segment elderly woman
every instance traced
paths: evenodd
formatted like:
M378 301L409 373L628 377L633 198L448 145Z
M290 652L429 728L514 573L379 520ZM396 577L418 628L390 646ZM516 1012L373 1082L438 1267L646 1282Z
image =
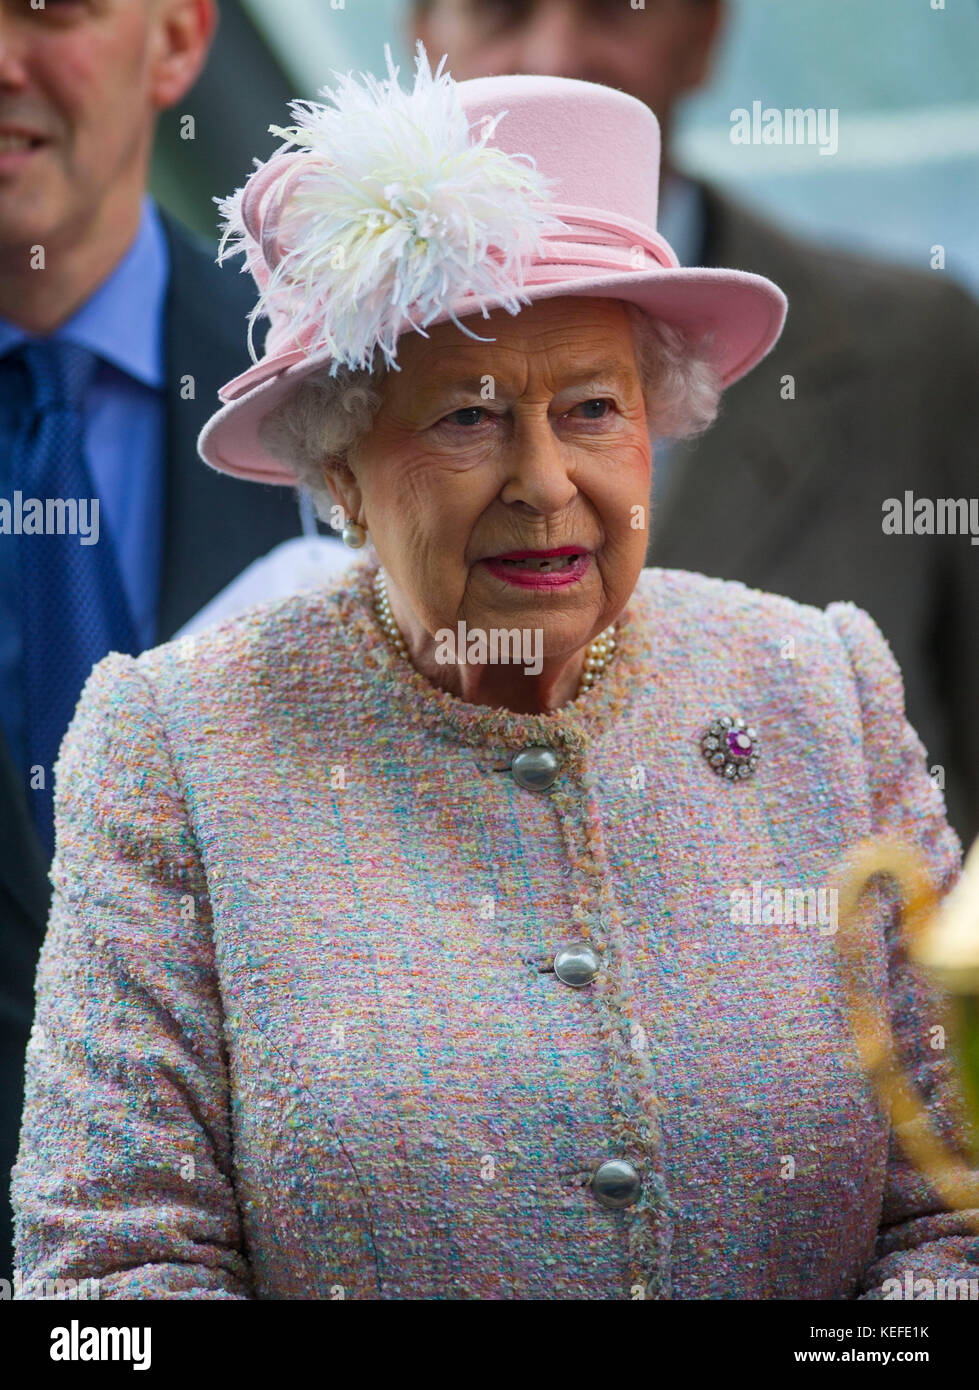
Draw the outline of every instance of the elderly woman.
M85 689L58 763L55 900L39 973L20 1154L13 1186L21 1278L98 1278L103 1298L834 1298L887 1296L893 1280L968 1274L978 1254L966 1217L945 1211L904 1161L853 1049L832 936L834 871L860 839L885 832L919 846L940 889L958 874L959 849L903 711L900 673L872 620L846 602L823 611L695 574L644 570L652 437L705 428L723 387L747 371L777 339L786 305L777 288L753 275L682 267L655 229L659 131L641 103L598 85L529 76L455 84L420 55L414 88L345 78L326 104L298 104L283 147L222 208L272 321L262 360L229 386L200 443L209 464L249 478L312 488L362 555L327 588L269 602L194 638L99 663ZM895 1033L939 1127L955 1138L957 1096L948 1060L929 1045L934 1003L898 953L895 915L880 896L867 902L864 971L891 1009ZM819 906L806 916L777 910L783 900Z

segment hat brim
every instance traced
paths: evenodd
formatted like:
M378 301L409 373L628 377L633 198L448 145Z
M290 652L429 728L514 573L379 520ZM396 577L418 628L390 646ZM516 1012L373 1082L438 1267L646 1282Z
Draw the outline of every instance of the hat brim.
M680 329L699 342L706 339L707 356L726 388L743 376L771 350L780 335L787 311L786 296L772 281L752 273L712 268L681 268L570 277L568 267L562 266L562 279L526 287L531 302L558 297L617 297ZM307 375L332 363L329 350L309 355L295 351L264 359L222 387L219 395L225 403L206 423L197 439L200 456L215 469L249 480L295 487L298 481L287 465L268 452L258 436L262 420L288 397ZM458 317L474 314L473 308L454 306ZM450 319L448 309L428 326ZM487 300L487 308L499 307Z

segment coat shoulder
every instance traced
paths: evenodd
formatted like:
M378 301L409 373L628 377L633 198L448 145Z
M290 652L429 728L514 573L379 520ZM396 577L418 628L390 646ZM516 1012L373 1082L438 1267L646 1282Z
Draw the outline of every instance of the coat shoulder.
M649 636L649 659L655 663L658 649L670 650L685 679L703 682L714 680L719 666L738 671L747 679L762 677L779 687L790 669L803 664L827 698L841 699L854 714L858 706L887 705L892 713L904 712L904 690L901 672L888 643L871 615L850 601L835 601L822 608L749 586L740 581L720 579L689 571L653 567L643 570L637 590Z
M827 610L750 586L740 581L718 578L692 571L659 567L643 569L637 588L651 606L651 611L676 625L687 624L691 630L705 626L725 628L742 640L771 633L773 624L796 631L812 634L827 630Z
M264 601L189 636L179 637L143 652L135 661L147 678L160 690L195 678L193 674L206 675L209 684L218 687L252 679L267 679L273 671L281 679L292 665L298 670L307 663L298 659L315 651L318 661L326 666L340 659L349 642L349 628L363 612L353 590L359 588L354 581L360 566L356 564L329 577L324 585Z

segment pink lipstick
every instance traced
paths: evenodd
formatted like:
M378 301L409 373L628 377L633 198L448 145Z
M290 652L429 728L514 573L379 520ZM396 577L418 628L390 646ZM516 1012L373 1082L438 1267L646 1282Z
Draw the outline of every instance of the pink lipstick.
M562 587L580 581L591 563L591 554L580 547L567 546L548 550L518 550L485 559L482 563L497 578L519 587L538 589L550 589Z

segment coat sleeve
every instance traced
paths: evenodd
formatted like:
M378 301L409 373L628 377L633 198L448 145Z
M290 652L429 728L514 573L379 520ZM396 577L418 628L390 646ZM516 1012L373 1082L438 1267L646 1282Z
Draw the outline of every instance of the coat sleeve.
M859 695L868 783L872 802L874 836L902 840L922 857L936 889L943 894L953 885L960 871L961 846L946 819L943 798L928 776L924 747L905 718L902 678L888 646L873 620L853 604L831 604L826 613L846 647ZM951 1212L944 1208L928 1182L911 1166L893 1131L890 1137L885 1189L875 1253L861 1277L859 1299L907 1297L908 1279L931 1281L918 1287L921 1298L941 1280L979 1278L979 1211ZM931 1047L932 1027L944 1017L942 994L907 959L901 945L901 920L893 909L887 926L888 1008L898 1057L926 1105L932 1126L962 1161L966 1163L961 1092L949 1054Z
M86 683L55 768L56 851L51 874L54 897L35 982L35 1015L27 1056L19 1154L11 1185L20 1298L58 1296L62 1287L41 1281L97 1280L101 1298L252 1298L253 1294L233 1187L227 1070L207 886L149 679L133 658L112 653L97 665Z

